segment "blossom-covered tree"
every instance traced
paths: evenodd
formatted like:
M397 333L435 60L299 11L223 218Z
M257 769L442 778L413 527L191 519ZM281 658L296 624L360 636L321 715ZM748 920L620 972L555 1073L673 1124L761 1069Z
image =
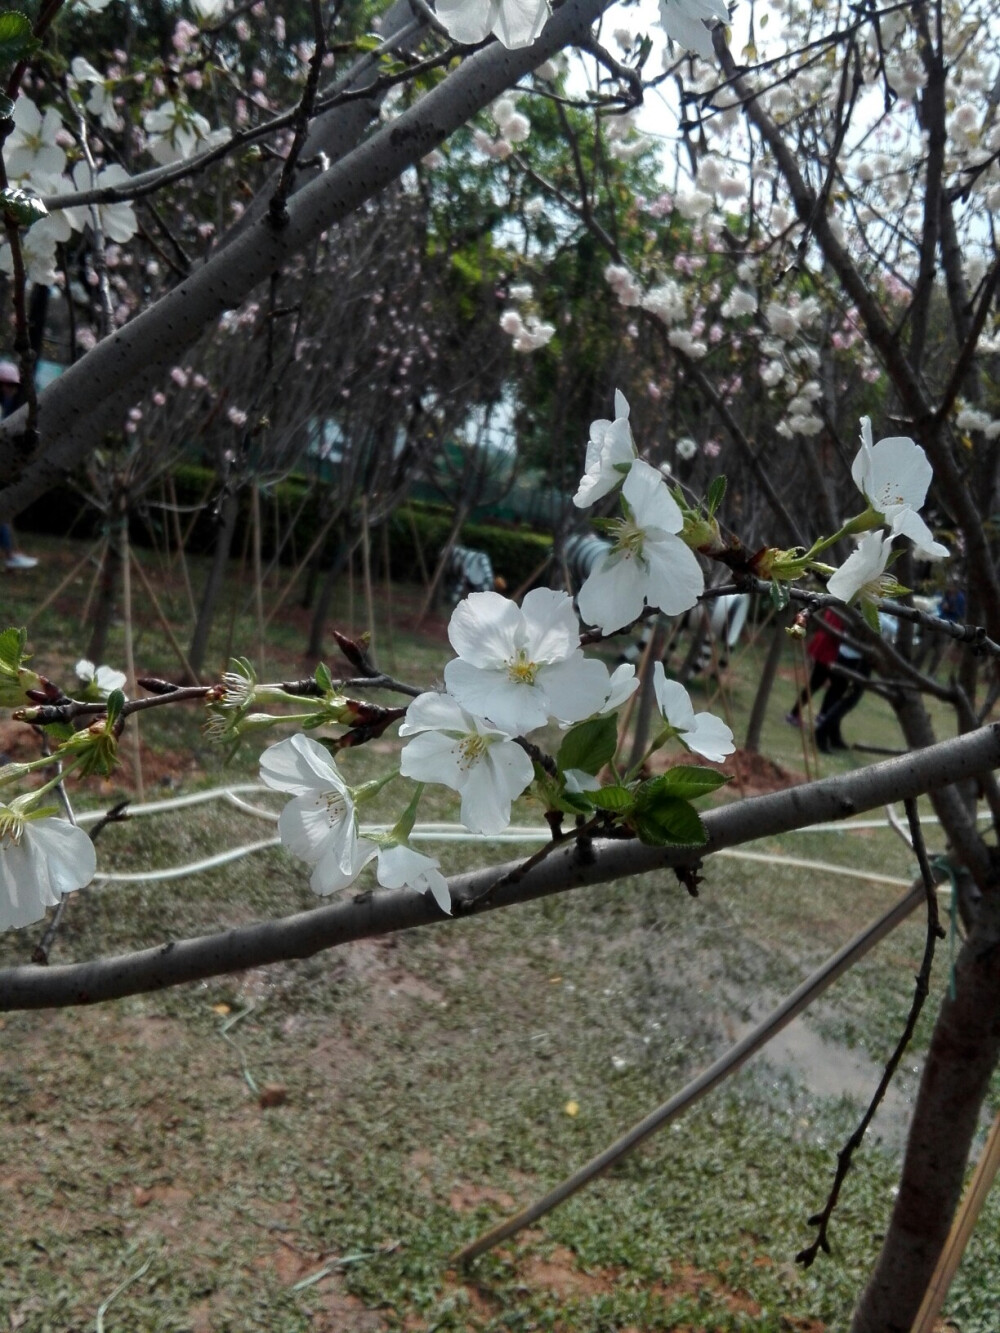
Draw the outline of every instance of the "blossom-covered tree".
M530 783L552 817L553 841L539 861L444 886L437 868L407 846L418 791L383 846L358 836L354 791L324 749L306 735L264 752L263 779L291 797L282 836L311 867L314 889L331 894L377 856L379 877L371 930L482 910L637 869L673 864L692 876L694 859L740 839L866 804L930 790L965 902L968 936L941 1009L892 1223L856 1329L909 1328L953 1214L975 1125L999 1052L1000 971L993 946L999 895L994 849L959 783L978 775L992 819L1000 819L997 736L983 725L1000 641L1000 572L987 519L998 491L995 300L1000 262L989 223L1000 192L1000 140L994 123L999 51L990 6L917 3L849 8L778 4L780 20L730 47L716 0L663 0L664 71L647 69L651 49L636 32L611 53L596 26L608 1L454 0L435 14L400 3L382 16L377 40L356 40L367 14L344 13L340 66L321 5L293 7L294 32L263 8L197 1L191 18L160 5L144 30L138 78L114 43L112 6L81 0L59 25L58 3L0 25L0 61L7 72L1 266L9 274L12 343L31 382L28 284L61 282L85 353L0 426L0 515L12 516L119 431L148 393L163 392L204 335L290 273L306 281L314 248L349 243L351 220L388 189L417 190L434 152L490 106L495 133L480 129L483 160L514 164L532 121L514 90L568 46L597 63L596 114L622 113L667 73L679 91L674 185L596 216L581 156L572 185L546 178L529 161L518 168L601 255L607 301L632 314L662 370L644 411L686 400L674 459L707 484L719 454L738 483L706 485L703 496L666 482L631 399L578 436L580 495L613 518L613 554L580 604L583 617L606 633L623 627L647 608L674 614L696 603L713 560L754 590L807 605L840 601L850 634L875 655L884 691L914 752L935 741L924 692L953 705L963 736L901 764L749 811L720 811L702 821L691 802L714 784L704 770L677 764L657 779L617 759L617 730L610 710L633 688L584 658L562 609L546 633L537 601L516 607L502 599L465 603L453 628L445 693L404 686L406 739L400 773L416 783L437 782L458 792L466 825L483 833L504 827L513 801ZM335 749L371 740L404 716L348 695L324 666L312 681L261 686L247 669L239 678L131 699L73 700L25 666L25 642L15 629L0 636L3 699L40 727L60 727L59 757L66 769L103 772L112 761L122 726L140 709L198 699L229 741L281 722L254 705L308 701L308 726L335 730ZM3 770L0 897L6 926L35 920L55 897L76 890L94 871L73 826L46 813L41 790L12 794L47 761ZM877 637L875 613L891 590L905 598L917 565L946 551L964 558L972 627L952 631L965 648L955 682L929 681L913 663L911 625L943 628L904 603L895 646ZM251 944L236 931L228 947L181 941L153 977L148 959L95 965L86 993L94 999L304 952L296 926L278 922ZM654 692L663 723L653 741L722 757L733 743L720 720L697 713L679 686L657 673ZM511 306L492 315L518 356L559 346L546 304L510 288ZM0 978L5 1005L65 1003L75 970ZM358 932L362 908L345 901L317 915L310 948ZM95 48L68 52L59 33L92 21L109 36L107 61ZM551 720L569 724L554 756L524 734ZM387 683L357 644L345 645L360 680ZM645 216L649 245L616 233L618 216Z

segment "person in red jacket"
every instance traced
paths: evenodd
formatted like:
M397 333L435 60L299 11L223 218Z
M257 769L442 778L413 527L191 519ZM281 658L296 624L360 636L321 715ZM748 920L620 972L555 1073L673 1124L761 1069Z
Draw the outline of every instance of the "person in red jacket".
M817 626L806 648L807 655L812 659L813 665L808 683L801 692L792 709L784 719L792 726L801 726L801 710L808 700L816 695L832 678L832 667L838 656L840 641L829 629L839 630L843 629L843 622L833 609L828 607L822 612Z

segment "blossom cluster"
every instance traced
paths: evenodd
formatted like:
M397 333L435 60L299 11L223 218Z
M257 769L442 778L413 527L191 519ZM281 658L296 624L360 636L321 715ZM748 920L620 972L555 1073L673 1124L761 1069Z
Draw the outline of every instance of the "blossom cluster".
M531 45L542 31L551 11L549 0L437 0L435 8L437 16L453 40L465 45L476 45L492 34L506 47L513 49ZM729 16L724 0L660 0L659 19L665 34L682 49L696 53L709 61L713 56L710 26L717 20L727 24Z

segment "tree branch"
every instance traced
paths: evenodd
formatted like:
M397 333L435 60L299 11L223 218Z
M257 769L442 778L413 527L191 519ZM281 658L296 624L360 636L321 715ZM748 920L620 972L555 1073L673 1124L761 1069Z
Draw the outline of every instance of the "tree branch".
M1000 765L1000 724L992 724L977 732L859 771L748 800L705 814L707 841L704 846L654 848L634 842L597 841L581 856L576 846L560 848L523 877L497 885L517 869L518 862L454 876L449 885L459 918L633 875L688 865L718 850L785 832L809 823L836 820L970 778ZM353 898L277 920L183 941L169 941L153 948L122 956L48 968L16 967L0 971L0 1011L59 1007L93 1003L295 958L304 958L352 941L449 921L429 898L404 889L360 893Z
M611 0L569 0L554 14L532 47L509 51L495 42L475 54L421 100L292 196L288 204L288 224L279 231L258 221L148 310L100 343L45 390L39 400L40 445L26 464L17 442L25 427L23 409L0 424L0 518L11 516L56 484L100 442L104 433L143 392L158 381L215 318L238 304L262 281L296 255L307 244L382 190L525 74L564 47L582 41Z

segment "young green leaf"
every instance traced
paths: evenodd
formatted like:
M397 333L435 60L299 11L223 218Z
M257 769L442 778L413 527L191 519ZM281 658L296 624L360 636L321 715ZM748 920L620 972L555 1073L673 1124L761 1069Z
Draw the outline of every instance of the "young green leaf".
M25 628L8 627L0 633L0 672L12 676L16 676L24 658L27 639L27 632Z
M21 11L9 11L0 15L0 65L12 64L26 57L39 47L39 42L33 37L31 20Z
M641 785L636 794L635 808L628 821L642 842L657 846L677 844L690 845L703 845L707 839L707 833L697 812L689 802L668 794L654 781Z
M706 505L709 516L714 516L722 502L726 492L727 482L725 475L719 475L713 479L708 488L706 498Z
M48 215L48 211L39 197L26 190L15 187L8 187L0 191L0 205L5 216L22 228L27 228Z
M316 668L314 677L317 685L321 691L325 694L331 693L333 688L333 681L329 669L325 663L319 662Z
M617 720L614 714L587 720L571 728L564 737L557 756L558 768L563 772L572 769L578 769L595 776L604 765L612 761L617 747Z
M624 787L615 785L602 788L587 795L595 807L614 813L625 813L632 809L635 799L633 793Z
M656 788L659 793L690 801L716 790L730 780L727 776L707 767L692 765L676 765L661 776L646 784L646 788Z
M109 727L113 726L122 713L126 700L124 692L119 689L115 689L109 694L107 700L107 719Z

